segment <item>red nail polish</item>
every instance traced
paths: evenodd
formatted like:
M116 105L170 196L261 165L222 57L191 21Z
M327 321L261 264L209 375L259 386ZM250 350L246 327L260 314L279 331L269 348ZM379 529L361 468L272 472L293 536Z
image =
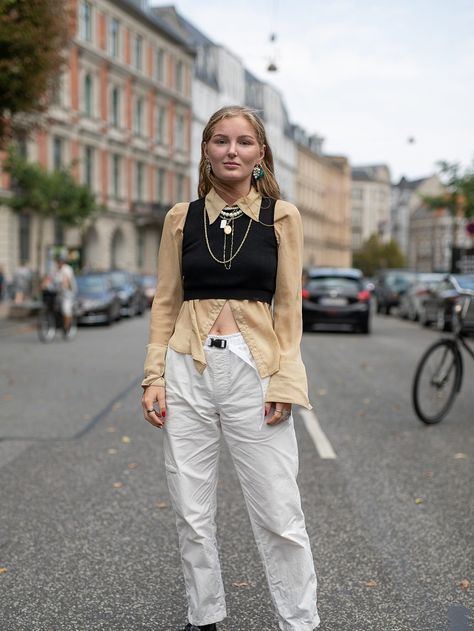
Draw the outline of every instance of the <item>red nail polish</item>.
M161 414L164 419L166 416L166 412L164 409Z

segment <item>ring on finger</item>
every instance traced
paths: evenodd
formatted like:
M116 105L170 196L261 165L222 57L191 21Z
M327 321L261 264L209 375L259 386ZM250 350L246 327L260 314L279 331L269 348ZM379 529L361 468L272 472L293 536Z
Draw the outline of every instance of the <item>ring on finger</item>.
M153 408L151 409L147 409L146 412L149 413L155 412L157 411Z

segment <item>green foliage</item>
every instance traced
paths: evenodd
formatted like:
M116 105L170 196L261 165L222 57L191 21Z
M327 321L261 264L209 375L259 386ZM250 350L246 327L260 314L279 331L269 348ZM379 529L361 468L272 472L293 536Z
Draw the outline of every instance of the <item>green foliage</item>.
M362 270L365 276L373 276L379 269L388 268L402 268L406 266L405 258L399 247L398 243L393 240L387 243L382 242L377 234L373 234L362 246L361 249L354 253L353 260L353 266Z
M18 114L44 111L48 105L47 97L62 67L69 37L69 12L67 0L0 0L0 145L10 129L13 117Z
M30 163L22 158L11 148L5 164L5 168L12 178L12 197L4 199L4 203L8 205L15 211L35 212L44 218L49 217L55 217L63 224L67 226L79 226L88 218L98 212L99 208L91 191L85 185L77 184L69 170L62 170L49 172L36 163Z
M437 196L423 196L422 199L427 208L435 210L438 209L447 209L451 216L454 217L461 215L467 218L474 216L474 163L470 168L466 168L463 173L459 163L451 163L444 161L438 163L441 179L445 188L445 192L441 195Z

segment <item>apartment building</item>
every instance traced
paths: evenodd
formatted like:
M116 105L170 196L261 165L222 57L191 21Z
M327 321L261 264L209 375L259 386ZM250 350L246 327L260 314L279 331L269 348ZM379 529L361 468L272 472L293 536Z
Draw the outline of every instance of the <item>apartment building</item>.
M382 240L386 241L390 240L390 201L391 185L389 168L385 165L367 165L352 168L351 212L352 220L352 250L356 252L371 235L378 234Z
M346 157L322 155L322 139L318 136L308 136L301 127L294 126L297 156L296 181L296 203L301 213L304 232L304 265L344 267L350 266L352 261L351 240L351 169Z
M65 229L53 221L47 223L41 265L44 270L51 245L62 244L79 250L83 266L96 269L120 268L148 272L154 271L164 215L173 200L189 198L189 171L191 144L191 113L193 50L166 22L149 10L147 2L135 0L72 0L75 18L65 71L58 81L54 102L41 120L41 125L28 140L23 149L28 158L51 170L71 165L76 179L90 187L106 211L82 229ZM3 207L0 211L0 260L10 274L19 265L33 266L37 229L34 214L19 216ZM8 189L8 179L4 174L1 185Z

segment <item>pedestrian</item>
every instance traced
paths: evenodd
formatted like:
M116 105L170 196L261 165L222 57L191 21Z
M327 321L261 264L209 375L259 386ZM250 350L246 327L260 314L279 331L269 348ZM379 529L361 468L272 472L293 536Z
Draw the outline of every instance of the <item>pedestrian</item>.
M54 284L58 293L59 301L63 322L64 333L67 334L71 328L73 317L74 304L77 292L77 285L73 269L67 262L67 254L60 252L55 256L56 268L54 275Z
M301 357L301 286L303 238L300 214L295 206L280 199L280 191L274 175L273 157L262 121L254 111L240 106L223 107L212 116L203 131L197 201L176 204L165 217L158 260L158 287L152 306L142 402L144 418L155 427L163 429L165 467L171 499L175 511L188 606L188 621L184 631L216 631L216 624L226 618L226 606L215 535L216 490L220 436L224 436L236 468L265 570L280 629L284 631L313 631L319 624L316 600L316 576L297 485L298 455L292 412L292 403L310 408L305 370Z

